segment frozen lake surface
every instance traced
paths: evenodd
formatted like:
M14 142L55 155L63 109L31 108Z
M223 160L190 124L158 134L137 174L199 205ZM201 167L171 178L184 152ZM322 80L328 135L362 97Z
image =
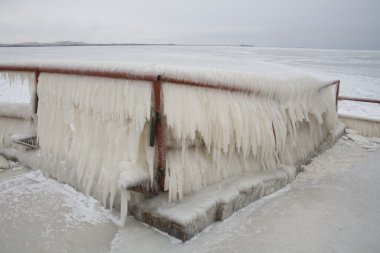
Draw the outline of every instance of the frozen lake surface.
M84 62L89 64L96 62L115 64L133 63L166 65L171 66L208 68L259 73L305 72L325 80L341 79L341 95L380 99L380 50L351 50L317 49L266 48L226 46L106 46L102 47L96 46L88 47L42 47L20 48L0 48L0 63L19 62L38 62L43 61ZM340 102L340 113L380 118L380 105L358 103L354 102ZM17 95L9 95L15 92L6 91L4 81L0 81L0 101L8 101L14 99L22 102L22 92Z
M183 243L137 221L128 217L125 227L118 227L118 217L102 208L96 200L87 197L68 186L46 178L38 171L30 171L26 169L8 170L0 174L0 238L1 252L39 252L110 252L114 253L131 252L250 252L344 252L380 252L380 242L377 237L380 233L380 202L378 201L380 189L380 172L378 164L380 163L380 143L372 143L373 148L369 149L344 137L336 143L333 147L314 159L304 170L291 185L240 210L224 221L215 223L190 241Z

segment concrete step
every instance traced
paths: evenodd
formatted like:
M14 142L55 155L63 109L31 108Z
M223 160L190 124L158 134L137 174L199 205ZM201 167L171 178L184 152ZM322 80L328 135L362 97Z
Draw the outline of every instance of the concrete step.
M248 205L254 201L272 193L284 187L295 179L298 172L296 168L291 166L283 166L275 170L262 172L250 173L245 174L224 180L220 183L207 187L198 192L193 193L184 197L184 199L176 203L169 203L167 193L161 193L160 195L150 199L131 207L129 211L137 220L141 221L183 241L189 240L214 222L223 220L229 217L236 211Z

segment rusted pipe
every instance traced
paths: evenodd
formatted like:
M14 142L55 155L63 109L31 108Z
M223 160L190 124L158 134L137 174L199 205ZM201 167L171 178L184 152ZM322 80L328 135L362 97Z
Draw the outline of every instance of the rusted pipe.
M336 106L336 112L338 112L338 102L339 98L340 84L340 80L337 80L336 83L336 92L335 96L336 102L335 100Z
M83 69L68 68L48 67L32 67L22 66L0 65L0 71L9 71L32 72L48 73L57 74L65 74L86 76L101 77L121 79L144 81L150 81L154 82L157 77L152 75L144 75L134 74L126 72L120 71L97 70ZM235 92L260 95L260 92L247 88L235 86L230 86L223 84L216 83L200 82L183 79L172 78L172 77L161 76L161 82L183 85L206 88L222 90L233 92Z
M0 65L0 71L8 71L25 72L37 72L40 70L36 67L30 67L20 66L4 65Z
M36 71L35 74L35 93L34 108L34 113L37 114L38 108L38 101L39 103L38 93L37 88L38 90L38 84L40 72L38 71Z
M335 99L336 111L338 111L338 102L339 96L340 84L340 80L335 80L323 86L319 89L320 91L331 86L335 86Z
M362 98L349 97L345 96L341 96L340 95L339 100L354 101L361 102L371 103L375 103L380 104L380 100L376 99Z
M101 70L81 69L69 68L47 67L28 67L16 66L0 65L0 71L9 71L32 72L48 73L57 74L61 74L78 75L85 76L102 77L120 79L134 80L145 81L154 81L156 78L156 76L150 75L144 75L134 74L122 71L113 71Z
M321 90L328 87L335 85L339 85L340 84L340 80L335 80L333 81L328 83L320 88L320 90Z
M225 85L216 83L200 82L183 79L172 78L170 77L162 76L162 82L175 84L178 85L183 85L196 87L205 88L215 89L233 92L243 93L251 95L253 94L258 95L260 95L260 92L252 89L242 87Z

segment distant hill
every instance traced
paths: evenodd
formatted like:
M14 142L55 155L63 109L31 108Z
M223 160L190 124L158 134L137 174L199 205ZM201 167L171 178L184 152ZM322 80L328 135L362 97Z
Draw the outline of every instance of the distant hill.
M229 46L252 47L256 47L253 45L248 44L232 45L220 45L214 44L216 45L208 44L180 44L168 43L164 44L146 43L88 43L84 42L64 41L59 41L57 42L46 43L34 42L12 43L0 43L0 47L47 47L70 46Z
M6 43L0 43L0 47L36 47L55 46L81 46L90 45L90 44L82 42L64 41L60 41L56 42L48 43L32 42L14 43L10 43L4 44Z
M177 45L175 44L148 44L128 43L103 43L105 44L99 43L87 43L83 42L63 41L59 41L57 42L47 43L33 42L13 43L0 43L0 47L44 47L65 46L109 46L128 45Z

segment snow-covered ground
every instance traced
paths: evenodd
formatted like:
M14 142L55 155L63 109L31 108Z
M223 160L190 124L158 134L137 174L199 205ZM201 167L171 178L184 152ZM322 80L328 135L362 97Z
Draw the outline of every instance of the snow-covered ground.
M90 47L70 47L0 48L0 63L19 62L62 61L67 63L78 62L83 62L87 64L93 62L101 62L105 64L130 63L159 64L173 66L211 68L259 73L298 72L306 72L319 78L331 80L338 79L342 80L341 89L341 95L371 98L380 98L380 50L348 50L314 49L267 48L222 46L125 46L103 47L92 46ZM340 113L359 115L380 118L380 106L353 102L342 102L340 106ZM4 91L4 81L0 80L0 101L13 99L22 100L26 91L21 92L16 96Z
M378 165L380 161L380 146L379 139L366 143L365 139L359 138L355 135L351 135L356 142L348 139L346 135L329 150L313 160L291 185L248 206L222 222L215 223L190 241L183 243L128 217L125 227L119 227L117 216L99 206L98 202L77 192L68 186L46 178L38 171L30 171L26 169L9 169L0 173L0 238L1 252L171 252L251 252L262 252L380 252L380 242L377 237L380 233L380 204L378 200L380 173Z

